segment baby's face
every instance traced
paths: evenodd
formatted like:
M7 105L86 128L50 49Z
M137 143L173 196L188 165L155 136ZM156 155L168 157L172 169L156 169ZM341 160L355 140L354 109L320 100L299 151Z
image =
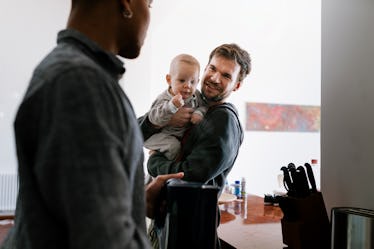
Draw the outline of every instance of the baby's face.
M168 83L170 85L172 92L173 96L179 93L181 94L183 99L187 99L188 98L194 94L199 80L199 69L196 65L192 65L185 63L181 62L176 66L176 70L175 70L169 75L170 79Z

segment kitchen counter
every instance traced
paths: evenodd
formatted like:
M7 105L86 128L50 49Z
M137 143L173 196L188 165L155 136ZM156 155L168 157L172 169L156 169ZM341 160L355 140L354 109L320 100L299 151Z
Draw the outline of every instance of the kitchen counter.
M268 205L264 205L264 199L259 196L249 194L243 199L239 199L231 202L220 204L221 216L220 226L218 228L218 235L224 242L223 249L227 248L250 249L282 249L283 247L281 225L280 221L283 216L283 214L279 206Z

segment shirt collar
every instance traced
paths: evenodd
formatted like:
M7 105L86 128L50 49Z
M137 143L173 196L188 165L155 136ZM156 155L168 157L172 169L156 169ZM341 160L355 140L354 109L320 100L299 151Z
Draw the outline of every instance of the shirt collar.
M66 41L72 42L81 48L84 52L112 74L117 75L118 78L121 78L125 71L124 64L117 56L102 49L99 45L79 31L72 29L66 29L59 32L57 39L57 43L68 42Z

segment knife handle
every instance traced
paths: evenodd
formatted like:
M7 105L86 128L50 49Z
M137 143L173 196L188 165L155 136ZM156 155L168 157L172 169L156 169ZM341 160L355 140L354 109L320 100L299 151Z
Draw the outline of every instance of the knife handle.
M296 168L293 164L291 166L289 163L288 168L288 170L290 174L292 181L293 190L294 196L300 196L300 184L298 174Z
M288 170L290 174L295 187L296 189L297 177L297 171L295 166L293 165L290 166L290 163L288 166Z
M284 166L280 169L283 171L284 181L284 185L287 191L289 196L294 196L295 192L294 186L290 177L289 172L287 168L287 167Z
M292 169L296 169L296 168L295 164L291 163L288 164L288 169L291 170Z
M303 197L308 196L310 193L309 187L308 180L305 170L303 166L299 166L297 169L298 178L300 191L300 196Z
M317 192L316 184L313 171L312 168L312 167L309 163L305 163L304 166L305 166L309 181L311 185L311 191L315 193L316 192Z

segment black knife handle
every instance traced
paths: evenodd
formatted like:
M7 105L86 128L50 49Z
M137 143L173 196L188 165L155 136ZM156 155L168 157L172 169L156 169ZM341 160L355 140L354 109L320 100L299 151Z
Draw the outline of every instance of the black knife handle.
M296 168L295 164L291 163L288 164L288 169L291 170L292 169L296 169Z
M312 168L312 167L309 163L305 163L304 166L305 166L309 181L311 185L311 191L315 193L316 192L317 192L316 184L313 171Z
M289 169L292 179L293 184L295 191L295 196L298 197L302 197L303 195L303 188L300 177L296 168L291 165L291 168L289 164Z
M288 170L290 173L292 180L292 181L294 184L295 190L297 187L296 188L297 178L297 172L296 168L294 164L290 163L288 166Z
M287 167L283 166L281 169L283 172L284 181L284 185L287 191L289 196L294 196L295 192L295 190L291 179Z
M291 179L293 188L293 192L294 196L299 196L300 194L300 184L298 180L298 176L296 168L294 165L295 164L290 163L288 166L288 170L290 174Z
M308 180L305 170L303 166L299 166L297 169L298 178L300 189L299 193L301 197L304 197L309 195L310 193L309 187Z

